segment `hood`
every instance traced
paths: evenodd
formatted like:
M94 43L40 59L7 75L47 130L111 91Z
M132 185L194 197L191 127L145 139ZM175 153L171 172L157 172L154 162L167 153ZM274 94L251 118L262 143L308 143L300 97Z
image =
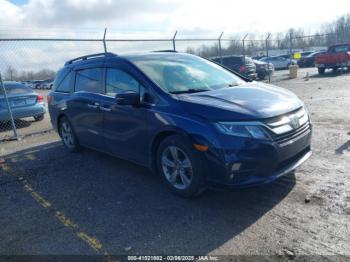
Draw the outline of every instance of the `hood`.
M284 114L290 112L303 106L303 104L294 93L282 88L267 84L255 82L251 82L239 86L198 93L177 95L182 107L190 113L215 121L230 121L253 120L268 118Z

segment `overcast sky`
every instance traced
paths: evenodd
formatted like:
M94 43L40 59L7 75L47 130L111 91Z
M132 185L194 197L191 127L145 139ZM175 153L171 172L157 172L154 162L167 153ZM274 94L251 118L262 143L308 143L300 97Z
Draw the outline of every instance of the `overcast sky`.
M260 34L268 32L284 31L291 27L304 28L306 32L311 32L323 24L334 20L341 15L350 12L350 0L295 0L291 1L281 0L253 0L245 1L223 0L210 1L200 0L0 0L0 30L3 34L7 30L18 29L25 27L42 34L51 27L75 30L82 29L86 31L102 29L107 26L112 32L129 33L141 35L153 34L157 35L170 34L177 29L179 34L204 35L218 35L222 30L227 34L251 32ZM27 34L31 31L26 29Z
M238 0L218 0L214 1L196 0L0 0L0 37L17 37L21 38L32 37L77 37L102 38L104 27L108 28L107 38L172 38L175 30L179 31L178 38L193 37L217 38L223 30L227 39L231 37L237 38L246 33L253 33L257 35L264 35L268 32L272 33L287 30L291 27L304 29L306 33L311 33L318 29L321 25L333 21L343 14L350 12L350 0ZM0 71L4 72L10 65L18 71L39 70L43 68L57 69L62 66L64 62L75 57L92 53L103 52L103 46L101 42L40 42L26 41L22 42L6 41L0 43ZM108 42L108 51L119 53L134 51L145 51L171 49L173 44L169 42ZM218 42L177 42L176 49L180 51L185 51L187 47L196 48L203 44L211 47ZM224 46L229 43L225 41Z

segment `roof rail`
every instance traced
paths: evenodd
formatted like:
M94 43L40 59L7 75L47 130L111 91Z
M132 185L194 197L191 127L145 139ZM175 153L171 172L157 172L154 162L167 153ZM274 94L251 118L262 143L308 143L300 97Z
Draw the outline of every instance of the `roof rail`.
M155 51L151 51L154 52L164 52L177 53L177 51L173 50L157 50Z
M104 57L113 57L118 56L115 54L110 52L106 52L104 53L100 53L88 55L75 58L66 62L65 65L72 64L74 62L81 61L93 58Z

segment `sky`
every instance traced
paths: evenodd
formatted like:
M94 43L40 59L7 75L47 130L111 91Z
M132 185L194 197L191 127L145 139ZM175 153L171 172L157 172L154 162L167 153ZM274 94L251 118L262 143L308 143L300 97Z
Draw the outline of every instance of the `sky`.
M0 0L0 31L15 29L20 32L22 28L32 29L23 31L43 34L53 28L62 30L90 32L101 31L106 27L112 32L123 34L145 35L149 34L160 35L171 35L175 30L179 30L179 35L199 35L218 36L223 30L226 35L249 32L259 34L271 32L285 31L291 27L302 28L311 32L316 30L323 24L334 20L341 15L350 12L350 0L295 0L291 1L281 0L255 0L245 1L223 0L210 1L198 0Z
M164 38L171 39L175 31L178 30L177 38L218 38L222 31L225 39L247 34L265 36L268 32L274 33L287 30L292 27L297 28L303 28L306 33L313 33L323 24L334 21L340 16L350 12L350 0L251 0L247 1L223 0L210 1L200 0L0 0L0 38L8 38L15 37L20 38L61 37L68 38L77 37L102 38L104 30L107 26L107 38ZM10 65L19 71L26 70L37 70L44 68L57 69L66 61L72 58L90 53L103 52L103 46L97 42L4 42L0 43L0 71L3 71ZM145 43L109 42L108 51L119 53L142 50L143 51L172 49L172 42L149 42ZM203 42L189 43L177 42L177 50L184 51L188 46L197 47L202 44L215 44Z

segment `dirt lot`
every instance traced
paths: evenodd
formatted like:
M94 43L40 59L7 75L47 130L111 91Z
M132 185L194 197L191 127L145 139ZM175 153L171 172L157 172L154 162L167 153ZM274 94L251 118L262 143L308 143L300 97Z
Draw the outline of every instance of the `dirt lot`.
M276 72L276 85L288 88L297 94L307 105L314 125L313 152L312 158L293 174L286 176L271 184L256 188L226 192L207 191L198 198L187 200L175 196L168 192L156 175L136 165L90 150L77 154L67 153L54 132L30 136L18 142L0 143L1 153L6 158L6 164L1 165L0 186L0 226L0 254L204 254L223 255L227 254L266 255L286 254L290 258L297 255L326 255L327 259L343 261L350 259L350 107L350 74L327 74L319 78L314 69L302 69L298 79L288 80L285 71ZM308 82L303 78L307 72L311 73Z

